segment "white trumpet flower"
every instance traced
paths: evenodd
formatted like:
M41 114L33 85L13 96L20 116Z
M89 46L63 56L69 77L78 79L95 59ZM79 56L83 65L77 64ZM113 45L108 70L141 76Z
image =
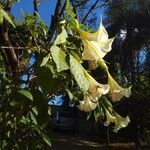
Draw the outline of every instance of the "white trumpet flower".
M112 123L116 121L116 117L111 114L107 109L105 109L106 121L104 123L105 126L111 125L109 124Z
M99 98L103 95L107 94L109 91L109 85L105 84L105 85L99 83L91 76L85 71L85 77L86 75L88 82L89 80L89 87L88 91L85 96L83 100L84 101L79 101L79 105L76 106L81 110L86 111L86 112L91 111L95 109L97 107Z
M106 126L110 125L110 123L114 123L115 125L113 131L116 132L120 129L126 127L130 121L129 117L128 116L124 118L119 115L119 114L114 111L112 110L114 109L109 110L105 109L106 118L106 122L104 122L105 127Z
M106 30L102 24L103 23L100 23L100 27L99 28L96 32L92 33L87 32L83 31L82 32L79 28L78 21L76 20L77 27L77 31L78 31L83 42L84 48L83 54L81 55L83 55L83 59L86 60L98 61L99 59L104 57L109 51L111 51L112 42L114 41L114 38L110 38L109 40L108 34Z
M123 88L120 86L118 84L112 77L108 71L107 70L108 78L108 85L110 86L109 95L111 98L113 102L119 101L124 96L128 98L131 94L131 87L127 88Z
M98 106L98 102L93 102L91 101L91 97L88 95L86 95L83 101L79 101L79 105L77 105L77 108L82 111L87 112L89 112L93 110Z
M115 126L113 130L115 132L117 132L119 129L124 128L129 124L130 120L128 116L124 118L119 115L118 113L114 112L115 118L116 116Z

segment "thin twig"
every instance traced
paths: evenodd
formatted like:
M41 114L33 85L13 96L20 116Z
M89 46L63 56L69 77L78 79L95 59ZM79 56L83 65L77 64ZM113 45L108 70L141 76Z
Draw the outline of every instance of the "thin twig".
M11 47L4 46L0 47L2 49L11 49L12 48L17 50L18 49L22 50L23 49L29 49L40 48L42 46L31 47L33 48L29 47Z
M89 1L85 0L84 1L78 2L73 2L76 3L75 6L76 8L81 6L87 3Z

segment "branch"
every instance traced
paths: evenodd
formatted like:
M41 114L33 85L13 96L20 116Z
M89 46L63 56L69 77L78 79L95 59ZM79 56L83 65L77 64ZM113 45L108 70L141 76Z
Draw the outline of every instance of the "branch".
M0 48L3 49L8 49L12 48L18 50L31 49L40 48L42 46L29 47L11 47L5 46L1 46Z
M38 15L36 14L38 11L38 6L39 0L34 0L33 5L34 3L34 16Z
M60 18L62 16L64 11L66 7L66 0L65 1L60 13Z
M49 29L48 34L50 37L50 41L52 39L53 35L55 32L55 30L58 24L59 16L60 18L61 8L61 1L63 0L58 0L56 5L54 15L52 15L51 20L50 28Z
M7 24L4 20L5 26L7 27L3 28L2 34L4 42L7 47L8 47L10 48L2 49L1 48L3 55L4 53L7 62L13 75L13 76L17 76L14 74L16 74L18 67L18 59L14 49L10 41L8 34L8 27L6 25Z
M81 23L83 24L87 18L88 16L92 11L95 7L99 1L100 0L96 0L96 2L92 5L90 9L87 13L83 19Z
M83 0L85 1L75 2L73 3L77 3L75 5L76 8L81 6L87 3L87 0Z
M3 54L4 58L5 59L7 63L6 64L6 68L8 64L8 66L12 74L12 76L16 78L17 77L18 67L18 59L14 49L10 41L8 34L8 30L9 30L8 26L9 26L8 22L4 19L2 26L1 24L1 29L2 41L0 42L4 43L5 46L10 47L12 48L2 49L2 48L0 49ZM14 3L10 0L8 0L6 4L4 10L5 8L5 11L9 12L13 4Z

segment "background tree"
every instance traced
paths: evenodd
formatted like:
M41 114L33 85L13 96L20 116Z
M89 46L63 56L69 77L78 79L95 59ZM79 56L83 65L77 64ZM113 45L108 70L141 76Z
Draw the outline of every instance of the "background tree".
M130 107L129 111L131 116L131 125L133 125L132 132L134 133L133 138L138 137L135 140L137 144L138 149L140 149L139 146L140 138L143 132L143 129L146 128L149 121L150 120L146 118L149 113L149 108L146 107L149 106L148 94L149 96L149 91L147 91L149 84L149 79L148 79L150 71L148 61L149 63L149 52L150 32L149 28L150 24L148 20L150 19L150 3L148 0L142 1L136 0L121 0L119 1L113 0L108 2L107 9L107 21L110 24L108 28L113 35L116 34L117 36L116 43L115 41L113 52L112 50L113 55L110 55L113 61L119 62L121 68L120 73L128 77L129 81L132 82L133 88L133 94L131 97L129 102L127 102ZM145 121L147 122L145 125Z

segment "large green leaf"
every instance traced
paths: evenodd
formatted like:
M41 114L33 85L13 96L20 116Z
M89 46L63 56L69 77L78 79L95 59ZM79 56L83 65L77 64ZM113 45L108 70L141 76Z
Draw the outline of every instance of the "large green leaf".
M61 84L59 83L63 81L62 77L58 77L58 76L55 78L52 73L51 70L51 68L49 67L44 66L42 67L37 68L36 73L37 78L36 79L37 82L36 82L38 86L40 86L42 90L42 91L44 94L51 93L55 91L56 91L57 87Z
M8 14L7 15L7 11L6 13L0 6L0 12L1 16L3 16L14 28L15 26L12 20Z
M85 77L83 68L79 61L77 61L71 54L70 56L70 68L71 72L73 75L76 81L83 92L86 92L87 91L89 87L89 83L86 77Z
M54 61L56 65L57 69L58 72L69 69L69 67L65 59L66 59L66 55L65 52L58 47L54 45L51 47L51 53Z
M34 105L35 107L34 109L33 109L35 113L36 113L37 113L37 119L38 125L39 125L43 127L47 124L49 118L48 109L48 98L40 91L36 89L36 91L35 89L32 93L34 98ZM36 107L36 112L35 111L35 109Z
M53 76L50 69L44 66L39 68L36 70L37 82L37 84L41 87L43 92L46 93L48 93L53 87L54 89L54 83Z

